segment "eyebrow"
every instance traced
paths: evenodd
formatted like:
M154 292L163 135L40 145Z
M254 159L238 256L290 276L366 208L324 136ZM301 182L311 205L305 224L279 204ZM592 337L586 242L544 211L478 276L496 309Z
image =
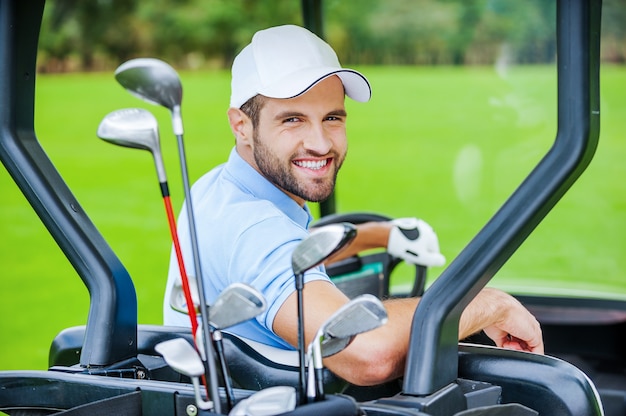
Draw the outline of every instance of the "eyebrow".
M333 111L332 111L327 114L328 115L342 116L345 117L347 116L347 113L345 109L338 109Z
M286 118L295 117L305 117L307 116L303 113L294 111L286 111L279 113L275 116L274 120L281 120ZM343 109L337 109L331 111L326 114L326 116L338 116L347 117L347 112Z
M300 117L304 116L304 114L299 112L291 111L285 111L275 115L274 119L276 120L280 120L293 117Z

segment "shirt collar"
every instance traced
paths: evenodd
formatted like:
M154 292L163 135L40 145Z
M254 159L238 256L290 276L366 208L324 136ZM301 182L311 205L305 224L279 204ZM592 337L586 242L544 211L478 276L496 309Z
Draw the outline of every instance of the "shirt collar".
M307 230L313 218L306 203L303 208L284 192L273 184L257 171L246 161L239 154L234 147L230 154L228 161L225 166L225 172L245 190L257 198L270 201L290 218Z

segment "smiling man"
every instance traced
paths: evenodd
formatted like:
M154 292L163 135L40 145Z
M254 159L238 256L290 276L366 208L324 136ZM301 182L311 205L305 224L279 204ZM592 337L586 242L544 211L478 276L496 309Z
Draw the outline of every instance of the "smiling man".
M306 201L319 202L325 200L331 193L334 187L338 171L344 161L347 150L346 130L345 126L347 116L344 106L344 94L342 84L338 77L332 76L321 81L304 95L283 100L257 98L261 109L256 129L247 121L246 110L231 108L228 113L231 126L238 138L237 147L239 155L268 180L278 187L302 207Z
M369 83L361 73L341 67L331 47L306 29L290 25L271 28L256 33L251 42L235 59L232 70L232 90L228 118L236 143L227 162L204 175L192 188L206 297L209 304L232 282L244 282L260 290L269 304L266 312L257 318L228 330L245 338L283 349L293 349L297 344L297 302L291 259L292 251L307 235L312 218L306 203L322 201L330 195L347 152L345 95L360 102L368 101L371 94ZM374 385L399 377L403 373L413 315L419 298L386 300L389 321L385 326L360 336L344 351L324 361L325 365L342 378L359 385ZM482 330L501 347L544 353L540 326L532 315L512 297L498 290L487 288L480 292L462 314L458 337L463 338ZM349 299L331 283L321 266L306 272L304 295L306 344L310 341L321 324ZM423 222L418 224L424 237L414 240L405 238L397 222L363 224L358 227L357 237L342 255L347 256L369 248L384 247L408 261L419 262L412 247L433 232ZM171 308L170 297L180 278L177 262L172 256L164 304L164 320L167 325L189 325L188 316ZM179 222L180 239L185 253L191 253L186 212L183 208ZM433 265L442 263L435 237L424 254ZM192 258L186 257L185 262L192 265Z

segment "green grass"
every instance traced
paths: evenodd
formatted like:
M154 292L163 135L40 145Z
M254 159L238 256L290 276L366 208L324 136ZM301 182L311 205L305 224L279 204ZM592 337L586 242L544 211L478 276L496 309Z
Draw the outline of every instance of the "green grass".
M367 104L348 102L350 147L348 159L338 181L337 198L339 211L369 211L395 216L418 216L428 221L437 231L443 252L450 262L490 218L550 147L556 134L556 75L553 67L517 67L501 77L490 68L362 68L373 84L373 99ZM105 113L124 107L150 108L160 122L162 143L173 201L178 210L183 199L176 147L167 112L130 97L108 74L39 75L36 102L36 131L41 144L87 213L128 269L136 285L140 323L160 323L163 291L170 248L167 226L150 153L114 147L97 139L94 132ZM593 288L612 294L626 295L626 238L626 194L623 183L626 173L626 67L607 67L602 70L602 120L600 145L588 170L493 279L493 285L542 291L552 287L575 289ZM4 267L0 281L0 369L46 369L48 348L53 337L65 327L85 324L89 302L87 290L4 169L0 169L0 188L4 191L0 210L0 261ZM225 120L230 81L226 72L190 72L181 74L185 89L183 107L188 162L192 179L225 160L234 141ZM429 272L434 279L443 267Z

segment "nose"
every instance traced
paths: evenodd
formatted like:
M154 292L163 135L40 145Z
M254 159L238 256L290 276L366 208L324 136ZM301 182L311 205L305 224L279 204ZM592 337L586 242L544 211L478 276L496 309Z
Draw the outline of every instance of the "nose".
M303 141L304 148L314 154L319 155L325 155L329 153L333 145L331 134L324 127L323 123L316 123L312 125Z

